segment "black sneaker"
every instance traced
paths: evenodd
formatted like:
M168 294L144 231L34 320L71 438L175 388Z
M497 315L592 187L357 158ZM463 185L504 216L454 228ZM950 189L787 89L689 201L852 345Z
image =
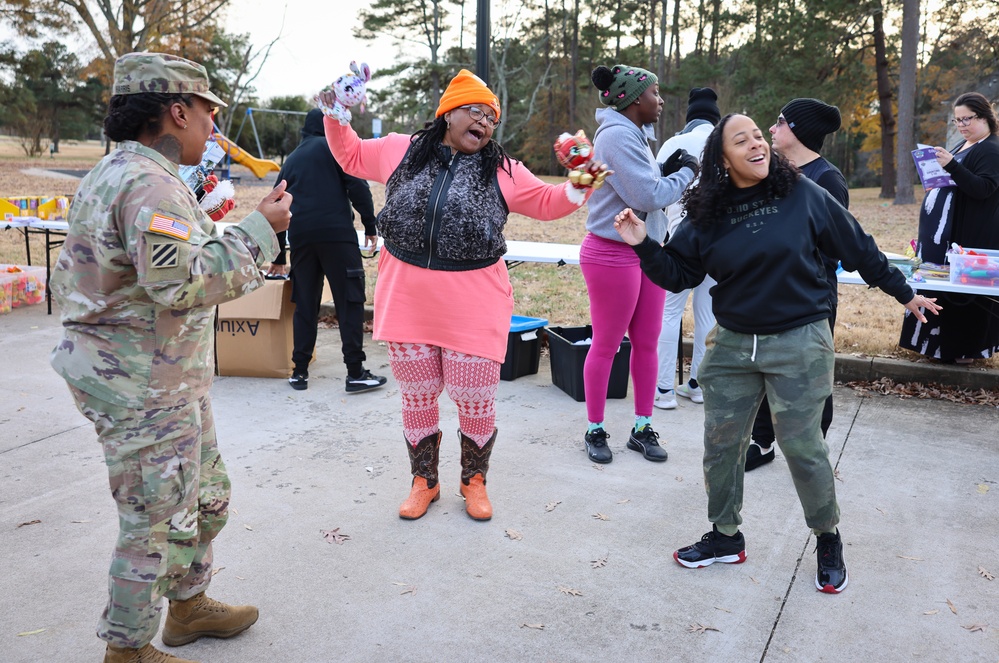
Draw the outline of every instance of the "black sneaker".
M837 594L844 590L848 583L848 574L843 555L842 542L838 530L835 534L825 533L818 536L816 548L817 554L817 567L815 583L817 589L823 593Z
M700 541L692 545L680 549L674 552L673 557L680 564L688 568L701 568L712 564L716 562L732 564L738 564L744 562L746 558L744 535L740 532L733 536L728 536L721 534L714 525L712 531L703 535Z
M775 458L775 451L773 442L769 447L764 447L755 441L752 441L746 453L746 458L745 471L750 471L762 465L772 462Z
M381 387L388 381L386 377L373 375L369 370L365 369L358 377L351 377L348 375L345 388L347 392L353 393L375 389Z
M294 390L306 390L308 387L308 371L295 371L288 381Z
M630 449L641 452L645 459L656 462L663 462L667 460L668 454L658 443L659 434L652 429L651 425L646 425L639 431L632 430L631 434L626 446Z
M594 462L604 464L612 462L612 453L607 444L608 435L605 429L601 428L585 434L584 439L587 452L589 459Z

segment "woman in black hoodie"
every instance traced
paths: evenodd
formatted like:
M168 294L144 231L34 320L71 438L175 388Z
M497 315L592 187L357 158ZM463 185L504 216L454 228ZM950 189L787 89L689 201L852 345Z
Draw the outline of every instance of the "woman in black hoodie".
M746 558L744 537L739 530L743 491L744 463L754 417L765 392L770 402L778 440L792 476L809 526L817 538L818 566L815 586L822 592L839 593L849 582L838 531L839 514L832 467L820 428L822 408L833 387L834 352L828 319L832 312L822 254L841 259L845 269L858 271L868 283L886 291L917 316L920 307L936 312L934 301L915 294L853 217L819 186L804 177L779 154L773 153L756 124L748 116L728 115L716 126L705 144L700 181L683 196L687 219L663 248L647 237L643 223L627 208L616 217L615 228L639 256L644 273L654 282L672 292L698 286L707 273L718 282L711 292L717 325L710 333L698 377L704 396L704 469L711 529L699 542L676 551L673 559L691 569L717 562L740 563Z

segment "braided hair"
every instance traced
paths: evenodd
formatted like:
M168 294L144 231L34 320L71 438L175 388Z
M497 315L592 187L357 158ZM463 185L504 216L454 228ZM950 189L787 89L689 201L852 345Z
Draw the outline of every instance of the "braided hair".
M182 103L191 108L193 104L191 95L174 93L140 93L142 94L115 95L110 98L107 114L103 122L104 132L110 140L117 142L125 140L137 140L142 134L160 135L164 111L175 103Z
M709 136L705 144L702 157L700 178L697 184L687 189L681 200L686 213L687 220L697 227L710 227L721 219L729 205L734 186L727 174L723 164L723 134L725 126L735 114L729 114L722 118ZM766 202L786 197L793 189L801 172L778 152L771 151L768 175L766 181Z
M422 170L434 159L442 161L440 148L447 130L447 123L441 115L423 129L416 131L411 138L410 155L405 166L407 174L414 175ZM497 170L501 168L512 177L511 158L499 143L492 139L481 150L482 156L480 175L484 183L493 177Z

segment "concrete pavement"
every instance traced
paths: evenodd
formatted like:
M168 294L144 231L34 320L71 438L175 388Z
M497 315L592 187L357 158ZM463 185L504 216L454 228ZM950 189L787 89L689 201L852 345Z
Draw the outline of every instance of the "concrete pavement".
M230 641L205 639L170 652L205 662L448 661L985 661L999 660L999 583L984 574L999 576L999 411L993 408L871 395L836 388L836 415L828 439L837 474L850 587L838 597L814 589L815 549L782 458L747 475L744 513L748 558L744 564L688 570L672 562L671 553L709 530L701 469L701 407L682 400L677 411L656 411L653 423L667 441L668 462L654 465L624 447L633 416L631 398L608 401L607 418L615 461L606 467L588 463L581 443L586 410L551 384L547 358L539 374L500 384L497 442L488 482L496 516L485 524L467 518L457 488L459 467L455 407L443 397L442 498L423 519L411 522L396 517L410 481L394 380L371 394L345 395L337 331L321 330L309 391L295 392L282 379L218 378L212 392L220 444L234 485L230 522L217 541L213 597L259 605L262 618L252 629ZM94 429L75 409L65 386L46 360L59 335L58 320L36 305L0 317L0 359L6 394L0 401L0 576L0 660L11 662L101 661L103 646L93 631L106 597L106 570L116 531L115 510ZM384 348L368 339L369 369L390 376ZM321 531L337 529L351 538L339 545L327 541Z

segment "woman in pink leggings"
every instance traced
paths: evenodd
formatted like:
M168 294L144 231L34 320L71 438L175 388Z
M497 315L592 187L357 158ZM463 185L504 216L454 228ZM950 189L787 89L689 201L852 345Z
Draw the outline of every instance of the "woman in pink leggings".
M610 463L613 458L604 424L604 413L612 361L626 333L632 346L630 369L634 387L635 421L626 446L641 453L648 461L665 462L668 453L659 445L659 435L651 426L658 362L657 351L665 292L642 274L637 257L614 229L614 216L624 207L642 210L651 236L661 243L665 237L667 221L663 208L677 201L696 174L698 160L680 149L660 167L649 145L653 124L658 120L662 107L656 75L641 68L616 65L612 68L598 66L591 75L603 107L596 111L598 126L594 138L595 156L616 174L590 197L586 236L581 244L580 263L589 296L593 338L584 367L584 387L589 424L584 439L589 459L598 463Z

